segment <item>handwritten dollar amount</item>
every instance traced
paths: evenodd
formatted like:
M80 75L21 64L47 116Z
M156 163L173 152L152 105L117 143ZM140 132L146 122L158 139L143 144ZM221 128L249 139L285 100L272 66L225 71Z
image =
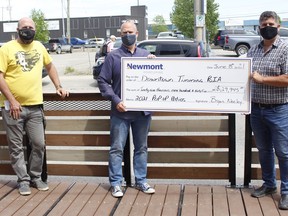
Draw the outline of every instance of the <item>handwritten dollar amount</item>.
M243 92L244 88L242 87L228 86L216 85L218 86L214 86L216 87L212 89L212 92L225 93L238 93Z

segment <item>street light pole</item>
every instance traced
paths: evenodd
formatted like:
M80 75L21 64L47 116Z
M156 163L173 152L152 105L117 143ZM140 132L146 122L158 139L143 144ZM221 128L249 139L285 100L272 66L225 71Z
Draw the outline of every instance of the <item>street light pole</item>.
M69 44L70 42L71 35L70 32L71 34L70 25L70 0L67 0L67 39Z
M203 18L204 18L202 13L201 12L201 1L203 0L194 0L194 38L198 41L203 41L203 29L205 21L203 23Z
M207 9L207 0L194 0L194 37L196 41L201 41L203 42L205 47L206 47L206 31L205 16Z
M62 37L65 38L65 29L64 16L64 10L63 12L64 8L63 0L61 0L62 6L62 27L63 25L62 30L63 30Z

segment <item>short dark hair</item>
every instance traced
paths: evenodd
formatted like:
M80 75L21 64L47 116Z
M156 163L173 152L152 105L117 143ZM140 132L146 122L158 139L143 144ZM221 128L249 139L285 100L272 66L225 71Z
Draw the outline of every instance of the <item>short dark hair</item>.
M275 22L279 24L280 20L280 19L276 12L272 11L265 11L260 15L259 22L260 24L264 21L270 18L272 18L276 21Z

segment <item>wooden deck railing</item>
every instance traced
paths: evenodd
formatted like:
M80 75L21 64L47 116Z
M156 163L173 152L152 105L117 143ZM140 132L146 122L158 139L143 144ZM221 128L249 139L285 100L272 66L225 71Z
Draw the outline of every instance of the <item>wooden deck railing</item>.
M187 113L155 112L152 118L152 122L148 140L148 178L161 179L221 179L228 180L233 187L236 179L235 144L235 114ZM109 124L110 102L105 100L99 93L72 93L67 100L62 100L54 94L44 94L44 108L47 121L46 134L47 175L92 176L108 176L109 130ZM2 123L0 125L0 174L13 174L10 164L6 138ZM133 149L132 140L129 135L125 151L124 169L126 183L131 185L133 173L131 171L132 164L130 159Z

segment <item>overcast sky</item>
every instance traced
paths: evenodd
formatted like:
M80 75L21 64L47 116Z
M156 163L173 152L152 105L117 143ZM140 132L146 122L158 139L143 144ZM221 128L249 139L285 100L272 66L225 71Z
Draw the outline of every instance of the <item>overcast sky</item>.
M162 15L168 23L169 21L169 15L172 10L174 4L174 0L70 0L70 17L77 17L117 15L130 15L130 6L138 5L146 5L148 8L148 19L150 23L156 15ZM288 18L288 5L287 0L264 0L259 1L251 0L215 0L219 5L220 20L231 18L238 19L258 19L260 13L266 10L274 10L279 14L281 18ZM25 16L30 16L32 9L39 9L44 13L46 18L62 18L62 1L64 4L64 17L66 17L67 0L2 0L0 1L1 13L0 20L17 20ZM9 10L9 1L11 10Z

